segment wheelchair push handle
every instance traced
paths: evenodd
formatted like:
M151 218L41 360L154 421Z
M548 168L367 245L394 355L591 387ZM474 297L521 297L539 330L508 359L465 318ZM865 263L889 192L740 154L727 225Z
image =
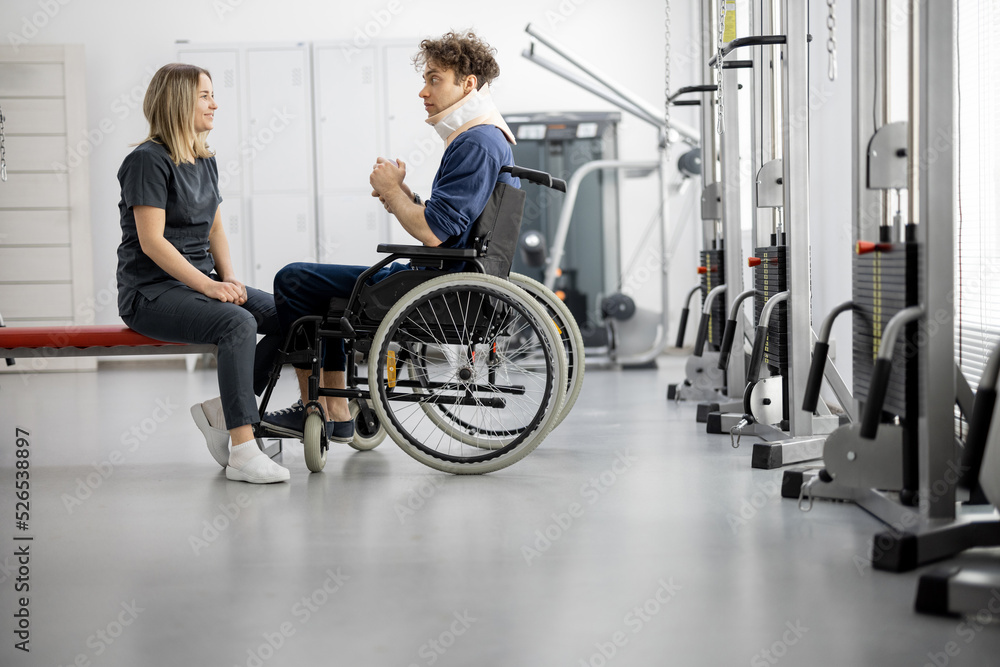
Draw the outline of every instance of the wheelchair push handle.
M501 173L510 173L513 177L525 179L533 183L555 189L561 192L566 192L567 185L565 180L556 178L545 172L514 166L506 165L501 167Z

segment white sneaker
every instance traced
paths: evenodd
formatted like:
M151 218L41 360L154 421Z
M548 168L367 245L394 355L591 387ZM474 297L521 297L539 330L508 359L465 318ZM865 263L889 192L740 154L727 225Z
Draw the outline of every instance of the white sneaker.
M290 474L289 470L277 464L264 454L260 453L238 469L232 466L226 466L226 478L235 481L241 481L258 484L265 484L286 481L290 479Z
M208 401L193 405L190 410L194 421L205 437L207 446L214 459L223 467L227 467L229 459L229 445L230 437L229 432L225 428L225 420L222 408L221 396Z

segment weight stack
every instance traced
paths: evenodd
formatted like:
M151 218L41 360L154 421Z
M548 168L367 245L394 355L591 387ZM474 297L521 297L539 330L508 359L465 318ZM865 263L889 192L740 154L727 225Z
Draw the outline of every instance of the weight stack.
M713 249L700 251L701 281L701 300L702 308L709 292L716 287L725 284L724 259L724 249ZM706 344L717 350L721 345L727 318L726 309L726 299L720 295L714 301L710 315Z
M894 315L907 307L918 305L919 273L918 245L914 242L900 243L879 243L874 251L863 254L855 254L853 261L853 302L859 307L853 311L853 391L855 398L863 402L867 400L869 384L885 326ZM893 355L893 367L885 399L883 411L906 417L907 391L913 392L918 387L915 338L918 324L911 322L897 340Z
M788 290L787 271L787 247L782 245L755 248L754 256L762 260L754 271L754 287L756 291L754 298L754 322L759 325L761 313L765 304L772 296ZM770 318L763 362L769 367L776 370L782 375L786 374L789 356L788 335L787 301L778 304L774 309Z

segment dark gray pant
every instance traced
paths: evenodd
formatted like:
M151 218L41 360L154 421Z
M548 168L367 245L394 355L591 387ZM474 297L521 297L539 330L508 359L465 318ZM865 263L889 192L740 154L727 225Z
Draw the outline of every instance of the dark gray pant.
M132 314L123 318L128 326L141 334L167 342L213 344L217 345L218 380L227 429L259 422L259 412L254 394L264 386L279 343L279 328L273 295L247 286L247 301L241 306L212 299L185 286L177 286L151 300L137 295ZM257 346L257 333L266 335Z

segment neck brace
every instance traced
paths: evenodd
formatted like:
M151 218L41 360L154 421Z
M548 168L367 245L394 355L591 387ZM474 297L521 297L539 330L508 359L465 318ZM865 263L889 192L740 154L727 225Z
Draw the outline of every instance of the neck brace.
M494 104L488 83L479 90L475 89L460 100L445 110L429 118L425 121L433 127L445 142L446 149L462 132L479 125L494 125L502 131L510 144L516 144L514 136Z

